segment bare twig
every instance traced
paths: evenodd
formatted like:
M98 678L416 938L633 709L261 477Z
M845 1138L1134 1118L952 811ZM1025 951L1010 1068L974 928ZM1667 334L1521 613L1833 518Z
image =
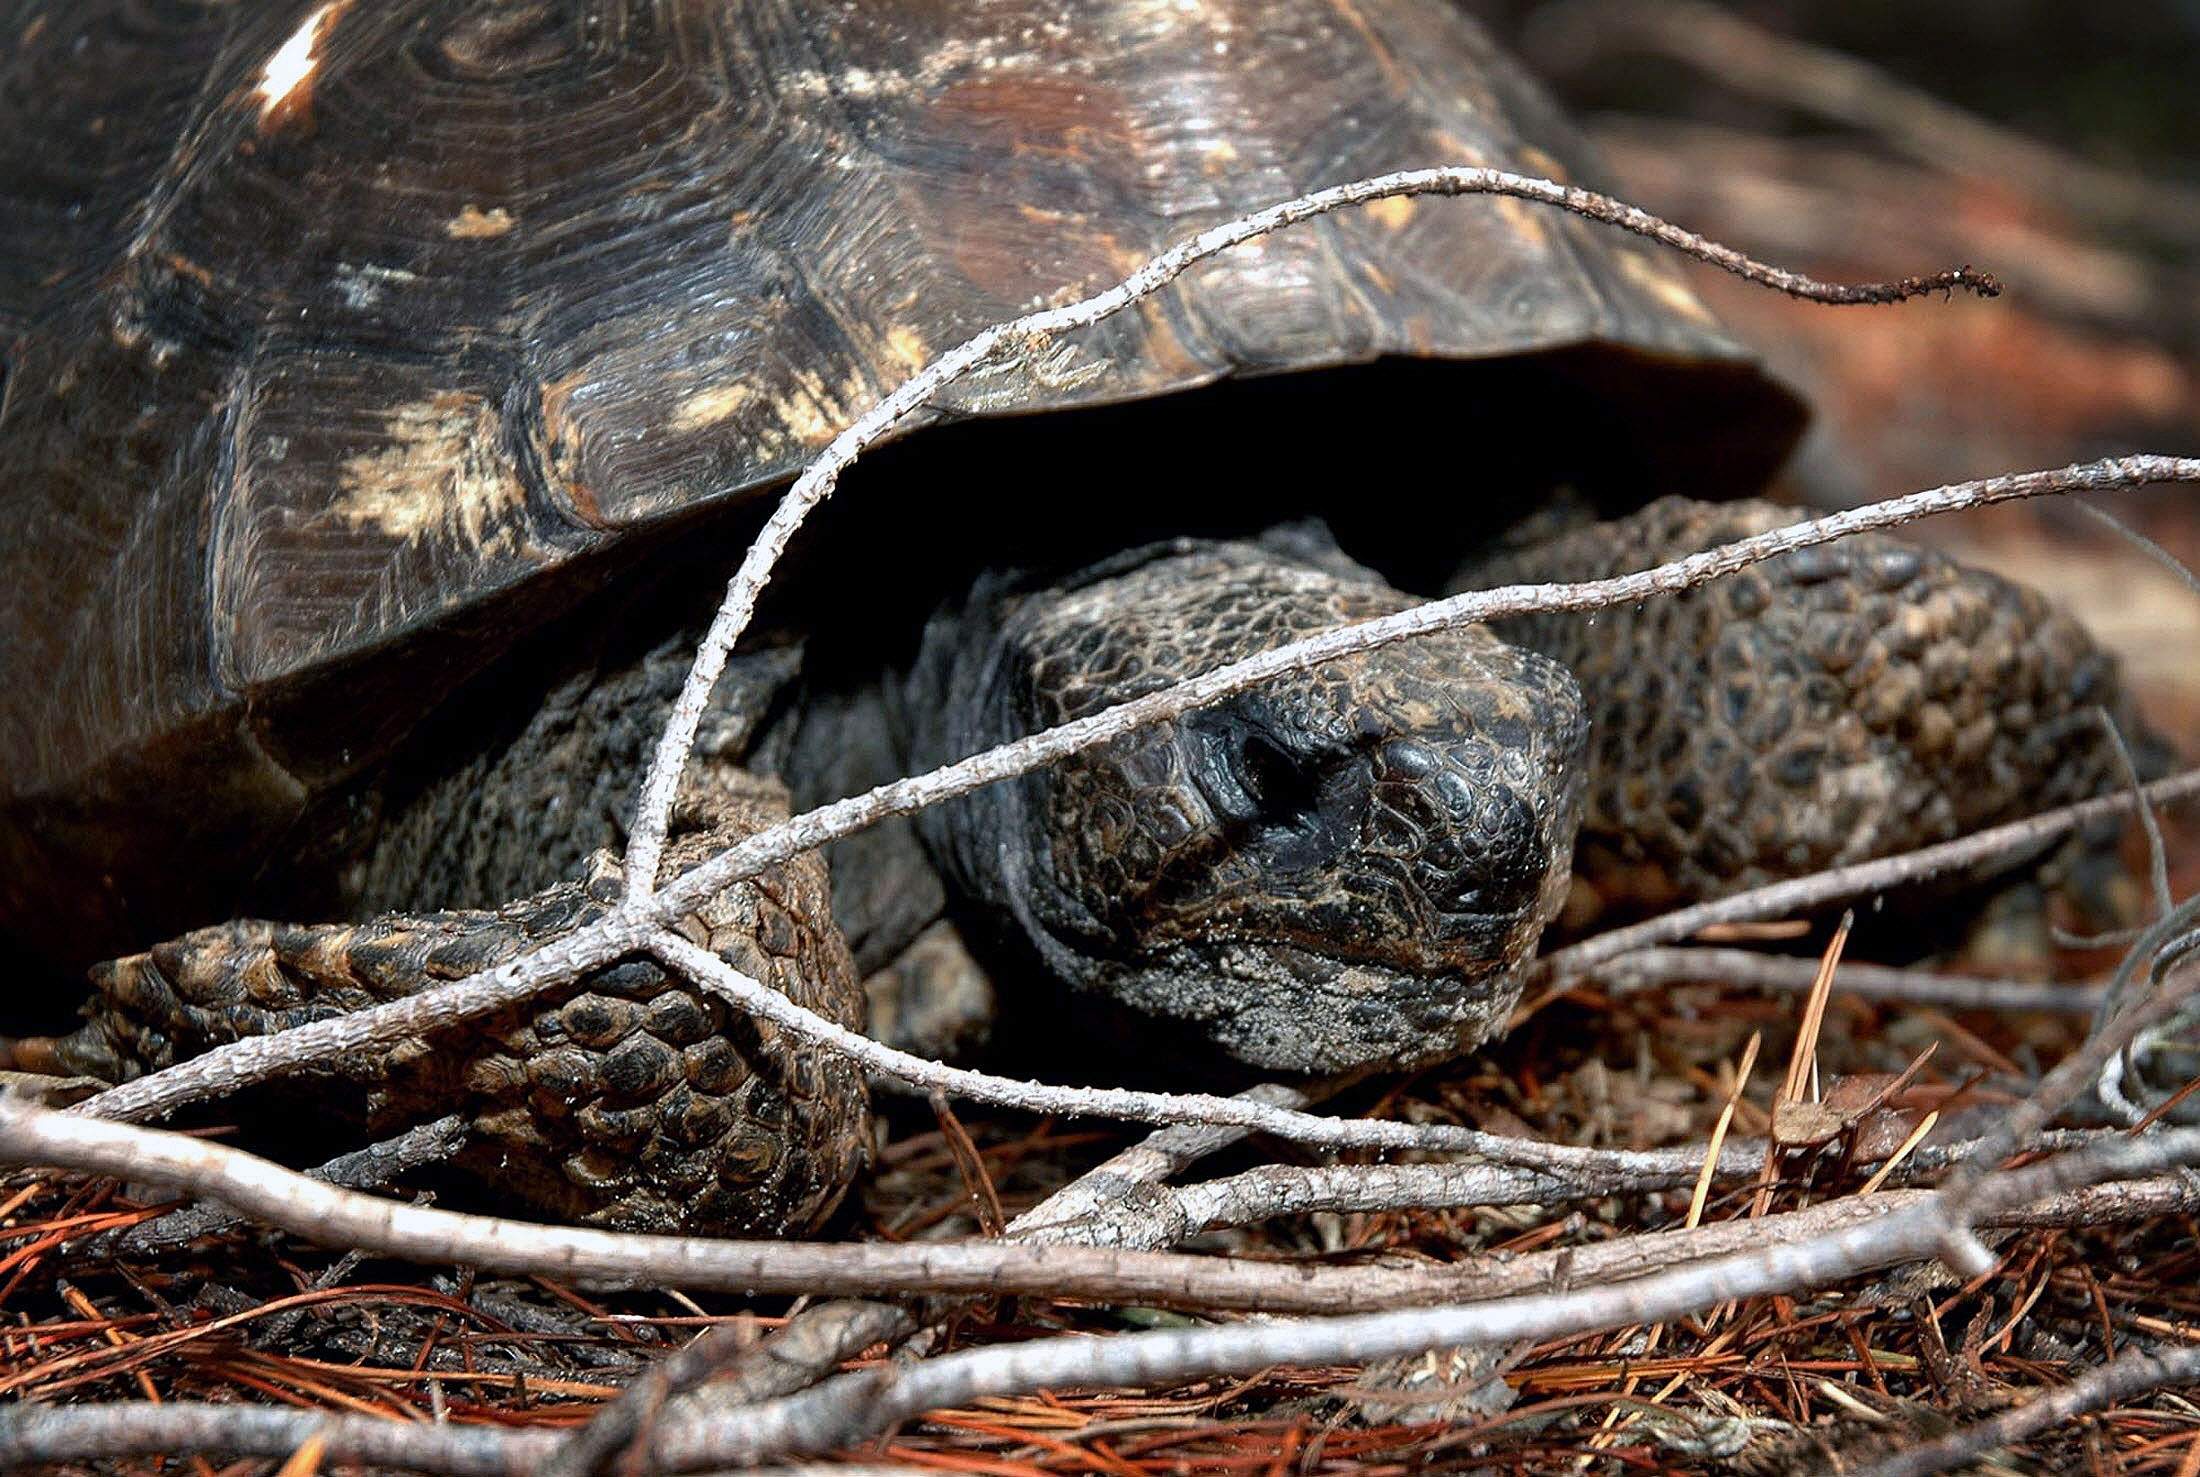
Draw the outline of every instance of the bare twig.
M2200 918L2200 897L2186 901L2146 930L2125 954L2104 996L2114 1013L2100 1023L2086 1042L2044 1076L2032 1094L2005 1117L1967 1164L1958 1167L1951 1188L1959 1191L2048 1125L2058 1110L2097 1080L2106 1064L2149 1027L2174 1017L2200 990L2200 968L2185 968L2182 980L2156 974L2161 954ZM2130 1000L2130 982L2144 968L2157 983L2153 994Z
M2092 710L2111 745L2134 802L2134 809L2141 824L2148 847L2151 890L2157 917L2167 916L2172 910L2175 902L2170 879L2166 843L2153 806L2147 802L2142 779L2128 743L2120 727L2106 708L2096 705Z
M2059 218L2020 211L1937 211L1933 204L1954 195L1944 171L1894 163L1865 142L1798 135L1770 137L1764 131L1632 113L1593 121L1591 135L1617 175L1672 213L1685 213L1746 236L1761 253L1821 261L1984 258L2021 267L2025 311L2157 342L2187 342L2200 323L2200 277L2173 254L2150 253L2134 233L2076 235Z
M408 1205L327 1186L231 1147L164 1131L81 1119L14 1099L0 1099L0 1159L138 1178L180 1186L315 1241L420 1261L583 1280L753 1292L1058 1295L1184 1306L1317 1313L1479 1296L1480 1272L1464 1264L1441 1267L1289 1267L1099 1245L1086 1219L1049 1221L1024 1240L832 1245L640 1235L532 1224ZM1378 1210L1467 1203L1534 1203L1683 1186L1693 1182L1705 1156L1699 1147L1657 1153L1603 1154L1598 1168L1560 1176L1471 1165L1274 1167L1206 1185L1154 1193L1172 1204L1150 1216L1151 1244L1163 1244L1207 1226L1321 1209ZM2056 1163L2091 1163L2087 1155L2156 1153L2145 1146L2184 1139L2113 1134L2085 1140ZM1747 1174L1764 1161L1761 1143L1722 1152L1721 1174ZM1952 1145L1929 1160L1979 1156Z
M561 1443L540 1468L536 1477L593 1477L654 1424L666 1418L670 1402L699 1387L736 1359L753 1360L747 1380L739 1380L735 1400L742 1404L804 1389L876 1343L905 1336L916 1316L902 1305L843 1299L805 1310L784 1328L756 1344L745 1343L736 1324L714 1328L640 1372L627 1390Z
M2105 993L2110 1005L2126 999L2130 981L2144 968L2157 986L2156 992L2115 1009L2080 1048L2047 1073L2025 1101L2018 1105L1959 1162L1940 1193L1948 1208L1941 1258L1968 1278L1984 1275L1995 1263L1972 1227L2017 1177L2004 1174L1998 1183L1990 1176L1995 1166L2045 1128L2062 1106L2099 1080L2104 1068L2151 1028L2177 1014L2200 989L2200 968L2187 969L2183 981L2166 972L2190 958L2193 920L2200 917L2200 897L2183 904L2145 931L2125 954ZM2083 1155L2066 1156L2022 1173L2033 1177L2067 1163L2106 1164L2126 1150L2113 1140L2091 1146ZM2158 1134L2144 1142L2155 1145L2183 1141L2179 1134Z
M2191 1000L2200 983L2200 970L2190 967L2194 955L2200 952L2200 929L2194 926L2200 899L2189 900L2140 934L2112 976L2096 1019L2096 1038L2088 1044L2089 1058L2098 1058L2097 1088L2104 1101L2133 1124L2149 1120L2154 1112L2131 1098L2124 1089L2125 1076L2136 1071L2141 1057L2167 1034L2190 1020ZM2145 994L2135 996L2143 973Z
M1689 1185L1703 1172L1705 1155L1698 1152L1693 1166L1677 1165L1662 1172L1580 1178L1569 1185L1537 1171L1486 1164L1352 1164L1321 1166L1267 1166L1170 1190L1154 1198L1178 1228L1177 1239L1228 1227L1247 1225L1281 1216L1317 1212L1375 1212L1404 1209L1551 1204L1609 1194L1647 1192ZM1714 1169L1732 1165L1724 1157Z
M2104 996L2101 986L1935 974L1924 970L1844 962L1835 970L1834 992L1875 1000L1969 1010L2045 1012L2090 1015ZM1736 948L1656 947L1632 952L1593 966L1587 976L1622 992L1669 984L1701 982L1799 994L1810 989L1818 972L1817 960L1771 955Z
M1027 1111L1257 1130L1296 1141L1335 1147L1447 1150L1476 1154L1500 1163L1534 1169L1617 1168L1621 1172L1666 1172L1678 1158L1659 1151L1593 1151L1496 1134L1454 1125L1323 1117L1239 1097L1200 1093L1167 1093L1129 1089L1069 1087L997 1076L934 1061L882 1044L807 1010L678 934L667 932L650 939L651 949L669 966L747 1011L811 1042L851 1057L871 1072L922 1091L943 1091Z
M2172 552L2097 505L2079 501L2071 505L2084 515L2101 524L2166 570L2195 596L2200 596L2200 577Z
M234 1042L76 1105L68 1111L108 1118L143 1119L342 1055L422 1034L524 999L539 989L638 950L706 897L775 863L871 825L1021 774L1286 673L1433 631L1528 611L1596 608L1686 589L1786 552L1944 512L2032 496L2200 480L2200 458L2139 456L2048 471L2014 474L1938 488L1797 524L1619 578L1568 585L1517 586L1460 595L1288 644L1070 723L826 806L761 831L681 876L648 898L498 967L436 989L275 1035ZM1677 936L1654 926L1612 934L1550 959L1598 960L1689 934L1715 920L1749 916L1770 897L1789 909L1824 901L1827 885L1790 883L1675 916L1693 921ZM2038 839L2131 803L2120 795L1982 833L2004 847L2020 836ZM1913 879L1911 870L1870 865L1838 870L1833 897ZM2200 789L2200 771L2148 788L2156 800ZM1993 849L1956 842L1915 855L1973 859Z
M729 1377L708 1392L708 1407L726 1409L804 1389L865 1348L906 1338L928 1318L935 1323L961 1303L949 1302L923 1312L904 1304L838 1300L810 1306L760 1343L747 1347L730 1328L713 1330L639 1375L634 1384L559 1448L538 1477L592 1477L674 1399L728 1369ZM1177 1125L1157 1132L1092 1169L1011 1223L1006 1236L1033 1243L1126 1246L1154 1249L1173 1244L1177 1227L1155 1213L1149 1199L1137 1193L1243 1136L1245 1129ZM1324 1092L1268 1083L1239 1095L1277 1107L1302 1108Z
M818 1448L950 1399L994 1391L985 1374L1040 1384L1063 1382L1135 1382L1177 1372L1170 1362L1185 1342L1203 1344L1202 1373L1238 1373L1268 1362L1297 1362L1297 1356L1269 1340L1250 1365L1236 1362L1244 1354L1224 1331L1194 1335L1149 1335L1100 1348L993 1350L941 1359L886 1389L857 1375L750 1415L738 1432L717 1431L746 1455ZM1951 1191L1929 1195L1881 1224L1876 1237L1853 1243L1855 1253L1875 1257L1913 1236L1930 1240L1934 1252L1975 1276L1991 1268L1993 1259L1977 1239L1975 1225L2042 1196L2189 1163L2200 1154L2200 1133L2191 1130L2139 1138L2113 1138L2024 1170L1979 1177L1998 1157L1999 1135L1971 1154ZM1547 1321L1555 1304L1603 1300L1628 1302L1626 1322L1649 1323L1692 1310L1667 1304L1659 1297L1716 1271L1755 1284L1729 1294L1735 1298L1779 1291L1776 1251L1703 1263L1630 1284L1514 1302L1540 1306ZM1497 1304L1342 1321L1323 1326L1324 1336L1365 1337L1371 1345L1324 1356L1361 1361L1470 1340L1463 1332ZM2027 1119L2042 1120L2116 1048L2143 1027L2150 1007L2169 1008L2178 991L2123 1014L2064 1070L2049 1075L2026 1114L2015 1115L2006 1143L2022 1143ZM1473 1342L1531 1335L1500 1319L1478 1329ZM1426 1341L1402 1349L1388 1340L1424 1317ZM2150 938L2135 946L2124 967L2128 972L2162 939ZM2182 910L2150 932L2163 936L2189 923ZM1843 1236L1833 1232L1808 1244L1829 1255ZM973 1388L953 1387L948 1365L974 1378ZM747 1445L776 1425L779 1444ZM1128 1342L1150 1342L1143 1359L1121 1349ZM1542 1320L1532 1336L1546 1338L1563 1331ZM1030 1367L1075 1363L1077 1372ZM927 1380L951 1382L949 1389L925 1389Z
M413 1169L449 1160L463 1145L469 1129L461 1118L453 1114L333 1159L304 1173L311 1179L352 1189L381 1188ZM130 1228L97 1236L77 1250L81 1256L141 1256L184 1245L219 1232L244 1218L220 1204L200 1203L180 1207L165 1215Z
M2068 1385L2042 1393L1994 1417L1907 1450L1862 1471L1859 1477L1922 1477L1969 1463L2062 1423L2131 1398L2171 1386L2200 1383L2200 1345L2156 1351L2127 1353L2083 1375Z
M1174 1245L1182 1218L1166 1214L1167 1192L1156 1188L1162 1180L1243 1138L1248 1130L1232 1126L1180 1125L1162 1129L1106 1160L1013 1221L1005 1234L1025 1242L1157 1250ZM903 1355L915 1354L956 1310L969 1305L968 1299L936 1298L919 1310L904 1304L833 1302L808 1308L728 1374L676 1411L683 1416L727 1410L805 1388L830 1373L840 1360L821 1358L826 1341L807 1327L814 1317L843 1332L844 1344L869 1333L868 1343L891 1343L917 1334ZM1304 1108L1349 1084L1349 1077L1301 1088L1275 1084L1258 1085L1239 1096L1282 1108ZM791 1349L778 1347L784 1339L797 1344Z
M1416 1148L1476 1153L1502 1163L1554 1171L1578 1170L1585 1164L1581 1151L1450 1126L1326 1118L1208 1094L1173 1094L1102 1088L1070 1088L997 1077L931 1061L885 1046L800 1007L678 935L667 932L647 941L666 962L749 1011L813 1042L852 1056L870 1070L925 1090L944 1090L1027 1110L1131 1118L1145 1121L1229 1125L1335 1147ZM2026 845L2087 817L2133 801L2115 796L1898 858L1825 874L1857 892L1894 878L1931 875L2017 841ZM1783 883L1708 905L1715 919L1696 908L1591 941L1543 961L1552 974L1583 958L1594 964L1598 947L1614 937L1633 939L1655 924L1687 934L1710 922L1790 911L1799 884ZM1669 1156L1635 1155L1619 1170L1624 1173L1670 1174Z
M1277 647L1089 716L830 805L759 832L680 877L647 904L639 916L670 924L702 899L780 859L839 838L890 816L903 815L1030 771L1154 723L1167 721L1278 676L1417 636L1526 612L1597 609L1685 590L1794 550L1943 513L2045 495L2124 488L2163 482L2200 482L2200 459L2146 455L1951 484L1777 529L1628 575L1574 584L1519 585L1457 595Z
M2132 1181L2192 1164L2200 1155L2200 1129L2173 1129L2139 1135L2109 1133L2090 1138L2082 1147L2019 1168L1986 1173L1965 1183L1954 1176L1933 1194L1951 1213L1971 1217L1976 1224L1991 1225L2040 1201L2123 1180ZM1973 1148L1960 1169L1985 1162L1998 1143L1991 1134Z
M172 1401L168 1402L114 1402L91 1406L17 1405L0 1409L0 1470L20 1471L62 1462L195 1452L232 1452L282 1460L314 1436L322 1438L328 1463L447 1474L451 1477L526 1477L559 1438L552 1432L511 1431L493 1425L419 1424L363 1415L329 1414L282 1407Z
M1080 300L989 327L937 358L842 431L802 472L753 541L697 651L696 659L663 731L639 800L628 846L630 896L640 900L654 889L672 802L708 698L786 546L811 511L831 496L846 468L936 394L1002 351L1029 360L1062 334L1090 326L1157 292L1195 264L1258 237L1338 209L1399 196L1488 194L1537 201L1643 236L1749 280L1806 300L1830 304L1884 304L1959 287L1990 297L2000 290L1991 277L1960 268L1886 283L1830 284L1753 259L1605 195L1543 179L1481 167L1443 166L1388 174L1315 191L1216 226L1150 259L1118 284Z
M1066 1385L1137 1385L1199 1375L1247 1374L1274 1364L1363 1363L1450 1345L1494 1345L1676 1318L1723 1301L1820 1286L1882 1266L1934 1255L1946 1244L1950 1224L1940 1196L1929 1194L1880 1216L1799 1241L1698 1261L1630 1281L1453 1306L1286 1324L1253 1324L1126 1335L1106 1340L1054 1339L946 1355L917 1368L846 1375L805 1394L744 1411L738 1420L693 1424L663 1433L653 1455L674 1468L825 1450L933 1408L987 1395ZM1980 1209L1997 1212L2052 1191L2200 1156L2200 1130L2104 1141L2078 1154L1999 1176L1981 1188Z
M1608 962L1653 946L1681 942L1716 924L1789 916L1843 900L1860 898L2028 852L2087 823L2130 809L2142 801L2161 804L2200 795L2200 768L2130 791L2069 805L1918 850L1791 879L1681 909L1602 934L1547 955L1534 966L1534 979L1559 981L1598 971Z
M1208 1095L1065 1088L1001 1078L945 1066L890 1049L802 1009L674 934L647 939L695 978L800 1035L854 1055L873 1069L926 1088L937 1087L1032 1110L1240 1127L1334 1147L1415 1148L1477 1153L1504 1163L1558 1171L1582 1165L1584 1152L1450 1126L1338 1120ZM1548 957L1537 966L1539 976L1564 978L1664 938L1686 937L1711 923L1784 914L1831 896L1852 895L1976 862L2007 847L2027 846L2134 802L2123 795L2086 802L1903 856L1762 888L1609 933ZM2162 800L2200 791L2200 770L2147 787L2147 798ZM381 1007L271 1039L281 1040L390 1009ZM1657 1155L1638 1156L1634 1168L1655 1174L1668 1168ZM84 1111L131 1092L132 1083L70 1111Z
M1019 1216L1009 1227L1009 1234L1090 1244L1163 1246L1171 1233L1158 1224L1142 1224L1128 1201L1193 1164L1242 1140L1250 1130L1229 1124L1182 1124L1162 1129L1115 1155ZM1275 1084L1261 1084L1237 1096L1282 1109L1304 1109L1347 1087L1356 1077L1342 1077L1303 1087ZM1115 1228L1096 1232L1095 1220L1105 1215Z

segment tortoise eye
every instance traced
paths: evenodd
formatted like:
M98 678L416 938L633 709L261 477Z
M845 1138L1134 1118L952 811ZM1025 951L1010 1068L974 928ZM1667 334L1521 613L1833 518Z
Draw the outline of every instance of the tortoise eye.
M1296 761L1269 738L1256 732L1247 734L1239 747L1235 769L1239 787L1251 803L1251 814L1246 818L1269 824L1291 824L1317 808L1320 794L1316 777L1304 763Z

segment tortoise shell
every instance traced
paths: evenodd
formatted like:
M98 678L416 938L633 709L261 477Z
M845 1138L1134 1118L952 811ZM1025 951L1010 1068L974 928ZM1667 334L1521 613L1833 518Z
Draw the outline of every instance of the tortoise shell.
M0 25L0 507L0 930L67 964L217 917L313 798L372 764L447 690L564 602L594 555L680 514L766 495L866 406L944 349L989 323L1107 283L1198 228L1317 185L1429 162L1482 163L1568 177L1579 151L1544 99L1454 6L1429 0L845 0L267 0L253 5L25 0ZM994 370L943 393L930 414L985 415L1153 396L1236 375L1409 356L1465 359L1576 349L1598 362L1600 395L1657 398L1665 449L1685 448L1689 477L1755 483L1792 439L1800 413L1719 330L1652 247L1518 201L1395 201L1274 236L1213 262L1077 342L1090 375Z

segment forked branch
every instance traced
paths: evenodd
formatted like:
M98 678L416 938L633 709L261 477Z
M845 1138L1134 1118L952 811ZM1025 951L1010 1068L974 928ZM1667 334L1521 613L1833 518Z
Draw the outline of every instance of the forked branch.
M2001 290L1992 276L1961 268L1879 283L1833 284L1756 260L1607 195L1540 178L1482 167L1444 166L1386 174L1311 192L1220 224L1153 257L1115 285L1080 300L990 326L942 355L845 428L799 475L749 548L707 633L666 723L642 789L629 839L627 886L636 901L653 891L674 798L710 693L753 614L757 600L794 534L813 510L831 496L846 468L938 393L989 360L1004 354L1027 361L1046 350L1059 335L1096 324L1168 285L1197 263L1279 229L1343 208L1400 196L1485 194L1539 201L1653 240L1751 281L1796 297L1834 305L1883 304L1961 288L1989 298Z

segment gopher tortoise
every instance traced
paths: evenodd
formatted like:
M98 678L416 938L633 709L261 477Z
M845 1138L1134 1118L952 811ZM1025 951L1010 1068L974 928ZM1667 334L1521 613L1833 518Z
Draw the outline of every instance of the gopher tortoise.
M0 928L20 980L93 977L91 1020L71 1037L19 1037L15 1065L123 1079L211 1046L461 977L606 912L636 778L722 573L772 496L837 429L951 344L1035 304L1103 284L1197 228L1314 186L1439 160L1593 176L1552 107L1454 6L1417 0L996 0L276 0L247 6L32 0L10 7L0 109L0 569ZM831 1020L880 1032L929 1050L967 1049L991 1005L1053 999L1077 1040L1114 1041L1159 1075L1326 1071L1455 1053L1500 1029L1579 850L1658 896L1695 897L1943 838L2112 781L2094 707L2120 704L2111 661L2036 595L1884 537L1794 555L1700 592L1614 613L1456 630L1320 667L776 868L698 908L687 933ZM679 804L675 869L782 814L1120 701L1217 664L1468 581L1596 575L1645 565L1782 519L1750 495L1776 470L1803 417L1645 245L1537 206L1490 200L1395 201L1274 236L1212 262L1036 366L994 365L937 396L915 436L866 463L805 541L715 695ZM466 1170L539 1213L628 1227L770 1234L815 1226L865 1162L870 1112L860 1073L634 958L601 968L518 1009L301 1082L314 1123L467 1115Z

